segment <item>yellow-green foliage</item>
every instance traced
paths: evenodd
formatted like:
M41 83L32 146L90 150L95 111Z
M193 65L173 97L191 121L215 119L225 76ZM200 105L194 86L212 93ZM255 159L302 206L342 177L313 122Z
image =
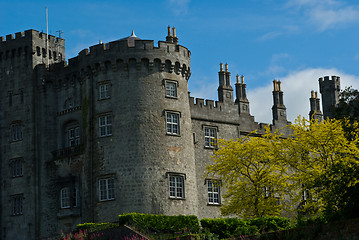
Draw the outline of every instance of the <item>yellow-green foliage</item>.
M262 137L251 137L250 135L239 139L231 140L218 140L219 149L214 154L213 159L215 163L207 168L209 172L220 177L227 190L223 197L226 199L221 209L223 214L235 214L246 218L270 215L279 215L285 206L284 204L278 204L283 198L287 189L287 174L282 164L277 157L278 153L277 149L281 139L279 134L271 134L267 128L267 133Z
M299 206L305 213L317 213L330 207L335 210L335 204L340 204L336 200L341 188L343 193L349 188L359 183L359 175L350 179L344 177L350 172L358 172L359 163L357 158L359 154L358 143L358 125L355 123L350 126L351 132L344 132L343 127L349 125L348 120L327 120L323 122L311 121L298 117L294 124L286 127L291 129L292 134L288 137L284 138L276 132L271 132L267 129L266 134L260 137L251 137L254 133L236 140L218 140L219 148L213 155L214 164L207 167L210 174L220 177L227 191L224 195L225 200L221 209L223 214L234 214L244 217L257 217L269 215L278 215L284 210L295 209ZM308 192L306 201L302 202L302 196L304 189ZM269 188L269 192L264 191L265 187Z
M342 120L328 119L323 122L319 122L315 120L309 121L303 118L298 118L293 125L289 126L294 132L291 137L283 141L283 148L286 153L283 157L283 164L287 164L288 168L292 169L292 182L297 184L297 188L303 191L308 189L309 197L302 209L305 213L311 213L320 212L329 208L337 208L346 201L342 197L350 187L357 185L359 181L359 175L354 176L349 179L345 176L349 173L358 171L359 163L358 159L359 153L358 145L359 141L358 135L359 131L357 123L349 123L347 119ZM342 128L351 129L351 132L345 132Z

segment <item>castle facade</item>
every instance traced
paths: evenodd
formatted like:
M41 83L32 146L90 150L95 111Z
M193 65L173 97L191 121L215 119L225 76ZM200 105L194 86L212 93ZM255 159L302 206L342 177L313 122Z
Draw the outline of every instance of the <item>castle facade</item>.
M258 136L264 133L264 124L255 122L254 117L250 115L250 108L243 77L237 76L233 89L228 65L220 65L219 76L218 101L195 99L188 94L188 82L191 75L190 52L186 47L179 45L174 29L168 28L167 41L159 41L156 47L153 40L141 40L133 34L129 37L108 43L102 43L83 50L75 57L65 61L65 40L32 30L0 37L0 139L1 143L0 162L0 239L45 239L57 234L62 230L69 231L79 223L90 222L117 221L118 214L133 212L174 215L181 214L202 217L219 217L222 191L215 179L204 177L206 165L210 164L216 138L239 138L257 129ZM279 129L288 124L280 81L273 81L273 121L270 129ZM325 78L320 81L325 116L337 101L340 81L339 77ZM311 115L321 119L320 103L317 94L313 93L310 99Z

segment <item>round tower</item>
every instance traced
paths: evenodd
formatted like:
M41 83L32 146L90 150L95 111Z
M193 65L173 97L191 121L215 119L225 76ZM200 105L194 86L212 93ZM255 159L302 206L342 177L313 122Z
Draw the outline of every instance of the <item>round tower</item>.
M87 210L94 212L94 221L108 221L117 220L117 214L133 212L173 215L182 214L197 214L197 196L194 154L187 82L190 76L190 51L185 47L178 45L178 38L174 36L167 36L168 41L159 41L157 48L152 40L141 40L133 33L130 37L105 44L102 43L81 51L77 57L69 60L69 64L63 74L57 74L56 78L70 79L74 78L82 78L83 83L82 104L82 112L85 117L82 133L86 136L84 145L88 160L85 164L82 192L93 192L92 203L87 204Z

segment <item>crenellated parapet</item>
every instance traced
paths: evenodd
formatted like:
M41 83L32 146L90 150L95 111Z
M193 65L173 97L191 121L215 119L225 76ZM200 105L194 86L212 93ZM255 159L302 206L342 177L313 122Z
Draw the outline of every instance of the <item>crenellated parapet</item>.
M54 36L45 34L45 33L34 30L28 30L24 32L20 32L0 37L0 62L13 65L16 59L24 59L28 60L32 58L34 60L33 67L40 63L51 64L59 61L63 61L65 57L65 40Z
M75 57L68 60L68 64L60 63L50 66L50 70L54 72L61 72L61 68L64 68L63 72L67 75L71 75L75 72L85 72L94 76L105 75L111 72L122 72L127 73L137 71L145 73L158 72L165 72L181 76L187 80L191 77L190 60L190 51L185 47L171 43L159 41L157 48L152 40L135 40L135 47L129 47L126 40L120 40L105 44L103 43L92 46L88 49L83 50ZM72 77L65 77L70 79Z

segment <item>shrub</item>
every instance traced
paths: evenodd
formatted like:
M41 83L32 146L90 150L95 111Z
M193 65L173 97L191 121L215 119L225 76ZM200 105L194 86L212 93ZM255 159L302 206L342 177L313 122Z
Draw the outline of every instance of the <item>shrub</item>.
M86 230L90 232L94 232L101 231L112 228L118 227L120 225L117 223L112 223L107 222L103 223L88 223L78 224L75 231L78 232L81 230L83 231Z
M128 214L119 215L119 221L120 225L126 224L133 225L142 229L165 233L171 233L187 231L193 233L199 233L199 222L197 217L192 215L188 216L178 215L180 216L171 216L148 214L130 213Z
M204 230L218 235L220 239L224 238L228 238L232 236L240 237L244 235L254 235L259 232L270 232L280 230L285 230L291 228L291 224L290 219L281 217L261 217L248 220L244 220L237 218L221 218L213 219L205 218L201 220L201 224Z
M232 236L235 231L238 227L243 227L247 224L246 223L245 221L238 218L219 218L213 219L205 218L201 220L201 224L203 228L208 230L210 232L215 234L219 236L220 239L224 238L228 238Z
M265 231L266 232L270 232L280 230L278 231L290 229L292 227L291 222L289 218L270 216L267 217L261 217L248 220L249 221L249 225L256 226L259 230L261 232Z

